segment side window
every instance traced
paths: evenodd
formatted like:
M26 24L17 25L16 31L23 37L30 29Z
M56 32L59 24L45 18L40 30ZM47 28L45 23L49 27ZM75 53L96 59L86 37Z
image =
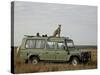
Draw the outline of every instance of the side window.
M26 43L26 48L31 48L29 49L36 48L45 48L45 40L40 40L42 39L38 40L34 39L35 40L27 40Z
M67 46L69 47L73 47L73 43L71 42L67 42Z
M35 40L27 40L26 44L26 48L35 48Z
M57 44L57 49L65 49L65 46L63 42L60 43L59 41Z
M50 49L55 49L55 42L49 42L48 40L47 44L47 48Z
M45 48L45 41L43 40L36 40L36 48Z

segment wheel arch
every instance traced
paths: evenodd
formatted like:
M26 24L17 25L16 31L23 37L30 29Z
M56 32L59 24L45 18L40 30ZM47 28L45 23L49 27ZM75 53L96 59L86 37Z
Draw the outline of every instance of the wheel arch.
M78 55L72 55L71 57L70 55L69 61L71 61L74 57L78 58L79 61L81 61L80 56Z
M39 56L37 55L30 55L28 59L32 59L34 57L38 58L40 60Z

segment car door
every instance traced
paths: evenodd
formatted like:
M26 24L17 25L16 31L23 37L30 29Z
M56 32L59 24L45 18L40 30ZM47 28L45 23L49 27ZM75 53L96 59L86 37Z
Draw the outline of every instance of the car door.
M52 42L48 41L46 45L46 47L44 51L42 52L41 59L44 60L55 60L55 51L56 53L55 46L55 42Z
M56 59L57 60L62 60L66 61L66 60L68 56L68 51L65 50L65 46L63 42L57 42L56 53L55 51Z

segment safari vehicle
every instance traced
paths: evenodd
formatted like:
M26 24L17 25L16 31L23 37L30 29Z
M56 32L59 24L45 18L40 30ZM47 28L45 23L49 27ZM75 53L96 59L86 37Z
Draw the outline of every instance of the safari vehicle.
M29 63L27 62L29 62L33 64L38 64L39 61L44 60L58 62L69 62L73 65L76 66L78 63L85 62L89 61L91 58L91 52L83 50L79 50L75 49L74 43L73 40L66 37L43 37L31 36L27 36L23 38L21 46L18 49L18 51L21 58L25 60L25 62Z

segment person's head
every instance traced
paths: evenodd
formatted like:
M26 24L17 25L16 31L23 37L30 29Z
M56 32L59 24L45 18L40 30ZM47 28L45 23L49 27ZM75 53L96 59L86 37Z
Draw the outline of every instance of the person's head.
M39 32L38 34L37 32L36 36L40 36Z
M61 24L58 24L59 27L61 27Z

